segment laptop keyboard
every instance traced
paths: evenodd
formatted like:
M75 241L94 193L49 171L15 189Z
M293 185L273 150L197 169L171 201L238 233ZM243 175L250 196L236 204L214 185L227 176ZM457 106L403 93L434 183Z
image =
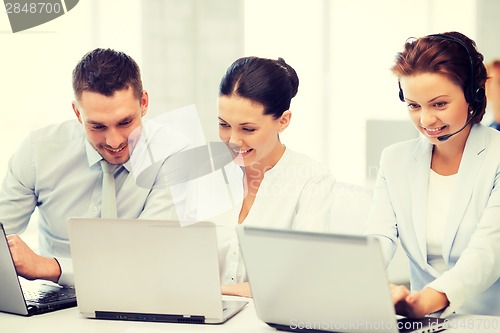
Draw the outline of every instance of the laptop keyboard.
M44 304L76 298L74 292L69 291L65 292L53 290L54 291L28 291L24 292L25 299L29 302L41 304Z

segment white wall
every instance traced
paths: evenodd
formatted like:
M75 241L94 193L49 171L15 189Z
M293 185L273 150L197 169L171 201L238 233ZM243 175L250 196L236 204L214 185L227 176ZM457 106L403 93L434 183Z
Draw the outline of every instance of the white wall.
M327 61L326 57L328 32L325 28L324 1L320 0L311 0L307 1L299 0L245 0L245 14L244 31L245 55L275 58L281 57L295 69L299 77L299 90L291 105L292 117L291 126L282 135L282 141L289 147L307 154L319 160L323 160L322 155L326 153L325 146L327 139L327 133L324 126L326 96L324 66Z
M228 66L237 58L241 56L243 51L243 0L149 0L144 3L142 12L143 22L142 44L144 52L144 63L142 67L143 82L148 88L150 99L149 116L153 117L186 105L195 104L199 114L206 140L211 141L218 141L218 125L216 104L220 79Z
M245 5L245 55L254 55L285 58L298 72L300 80L299 92L292 105L293 116L291 125L282 140L292 148L306 153L330 166L340 180L361 184L366 184L365 144L367 139L365 124L368 119L407 120L407 116L404 105L398 101L396 80L389 70L395 57L408 37L454 30L461 31L472 38L476 38L476 0L455 1L451 0L428 0L424 1L402 0L272 0L246 0Z

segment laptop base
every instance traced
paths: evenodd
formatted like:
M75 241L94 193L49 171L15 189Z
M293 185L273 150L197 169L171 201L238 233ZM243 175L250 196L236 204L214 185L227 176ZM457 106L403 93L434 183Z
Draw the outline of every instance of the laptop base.
M151 322L181 323L194 324L205 324L205 316L190 316L162 314L149 314L139 313L117 312L96 311L95 315L95 319L114 320L136 321Z
M26 316L29 316L41 314L54 311L61 310L69 308L76 307L77 305L76 299L72 302L61 302L60 304L54 303L56 304L38 305L27 305L28 313Z
M133 321L152 322L174 323L195 324L222 324L243 309L248 303L247 301L223 301L224 309L223 313L224 319L208 319L203 316L188 316L176 314L165 314L143 313L120 312L100 311L96 311L94 319L113 320Z

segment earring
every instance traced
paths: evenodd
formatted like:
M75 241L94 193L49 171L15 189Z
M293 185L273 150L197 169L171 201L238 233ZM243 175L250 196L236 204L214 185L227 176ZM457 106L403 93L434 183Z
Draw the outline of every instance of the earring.
M471 115L475 112L471 109L469 111L470 116Z

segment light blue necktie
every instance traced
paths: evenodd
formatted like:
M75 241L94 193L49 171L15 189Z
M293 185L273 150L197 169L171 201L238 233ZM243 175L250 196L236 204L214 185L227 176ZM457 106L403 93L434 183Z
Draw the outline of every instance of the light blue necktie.
M108 163L104 159L100 161L103 172L102 194L101 211L101 218L117 218L116 197L115 187L114 172L116 166Z

